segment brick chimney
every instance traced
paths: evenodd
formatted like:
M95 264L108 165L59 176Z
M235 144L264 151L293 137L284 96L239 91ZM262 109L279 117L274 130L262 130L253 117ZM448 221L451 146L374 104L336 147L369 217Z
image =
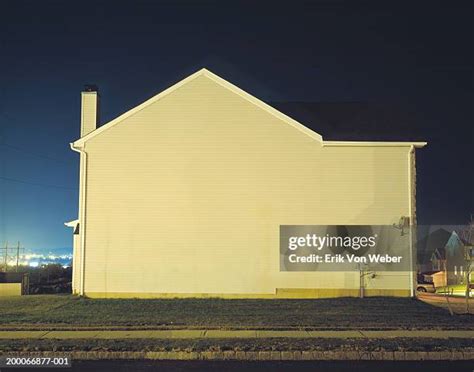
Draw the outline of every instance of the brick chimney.
M98 87L94 85L85 85L85 89L81 93L81 137L85 136L97 128L97 126L99 123L99 100Z

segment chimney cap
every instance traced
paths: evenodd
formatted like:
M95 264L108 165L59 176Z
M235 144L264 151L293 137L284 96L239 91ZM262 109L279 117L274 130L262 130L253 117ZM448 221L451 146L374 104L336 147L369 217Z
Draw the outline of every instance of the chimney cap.
M85 84L84 87L84 91L87 92L98 92L98 90L99 90L97 85L93 84Z

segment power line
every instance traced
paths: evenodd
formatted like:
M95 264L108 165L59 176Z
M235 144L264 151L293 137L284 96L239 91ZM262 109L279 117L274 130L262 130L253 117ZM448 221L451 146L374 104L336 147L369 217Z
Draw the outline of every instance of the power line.
M70 165L76 162L71 161L68 161L60 159L46 155L26 150L24 148L4 143L0 143L0 146L6 147L12 149L16 151L22 152L29 155L48 160L50 160L62 163L68 165Z
M75 187L71 187L56 185L40 183L26 181L13 178L6 177L0 176L0 179L6 180L6 181L19 183L37 186L43 187L47 187L61 189L72 190L76 190L79 188Z
M3 110L1 111L0 112L0 116L2 116L8 120L14 122L18 123L23 126L28 121L23 120L19 120L19 119L8 114ZM49 133L53 135L57 135L57 131L55 131L42 127L41 130L42 132ZM62 127L63 131L65 127Z
M19 240L16 247L9 247L8 242L7 240L4 247L0 247L0 251L3 250L3 253L0 255L3 256L3 262L4 272L8 272L9 260L10 258L11 260L12 256L13 255L9 255L9 251L15 251L16 249L16 253L13 257L16 258L16 267L15 271L18 272L19 267L20 255L20 250L23 253L22 258L24 257L24 253L25 251L24 247L21 247Z
M14 150L18 151L34 156L45 159L50 160L56 161L65 164L69 164L67 165L73 164L73 161L64 161L66 160L56 158L49 155L38 153L39 152L28 150L30 149L25 149L21 147L4 143L3 141L0 145L6 147L10 148ZM16 123L21 123L19 120L7 114L3 111L0 111L0 116L2 116L11 121L18 122ZM42 128L42 131L45 131L52 134L57 135L57 132L55 132Z

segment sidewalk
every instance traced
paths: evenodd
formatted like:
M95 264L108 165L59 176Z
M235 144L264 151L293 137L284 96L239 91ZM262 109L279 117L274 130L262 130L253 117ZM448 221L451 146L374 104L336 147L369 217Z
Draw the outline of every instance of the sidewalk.
M474 339L474 330L414 330L372 331L366 330L328 331L283 331L261 330L138 330L134 331L118 330L114 331L106 330L86 331L0 331L0 339L195 339L202 338L206 339L227 338L328 338L344 339L353 338L373 339L408 338L436 338L440 339L455 338L469 338Z

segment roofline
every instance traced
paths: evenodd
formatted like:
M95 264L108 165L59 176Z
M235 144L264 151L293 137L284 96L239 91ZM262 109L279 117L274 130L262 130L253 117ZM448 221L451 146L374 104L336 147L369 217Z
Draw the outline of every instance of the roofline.
M324 141L321 135L288 116L277 110L271 106L229 82L206 69L203 68L135 107L89 133L85 136L73 142L71 146L75 148L82 147L84 143L117 124L122 121L161 99L172 93L176 90L200 76L206 76L218 84L231 91L288 124L312 138L322 143L322 146L350 146L365 147L410 147L421 148L428 144L425 142L399 142L365 141Z
M322 136L293 119L277 110L271 106L262 101L206 69L203 68L168 88L137 106L91 132L85 136L71 143L75 147L81 147L84 143L106 130L112 127L127 118L135 114L148 106L165 97L186 84L200 76L206 76L218 84L237 94L248 101L263 109L272 115L292 126L314 139L322 142Z
M409 147L422 148L427 145L427 142L401 142L379 141L323 141L323 147Z

